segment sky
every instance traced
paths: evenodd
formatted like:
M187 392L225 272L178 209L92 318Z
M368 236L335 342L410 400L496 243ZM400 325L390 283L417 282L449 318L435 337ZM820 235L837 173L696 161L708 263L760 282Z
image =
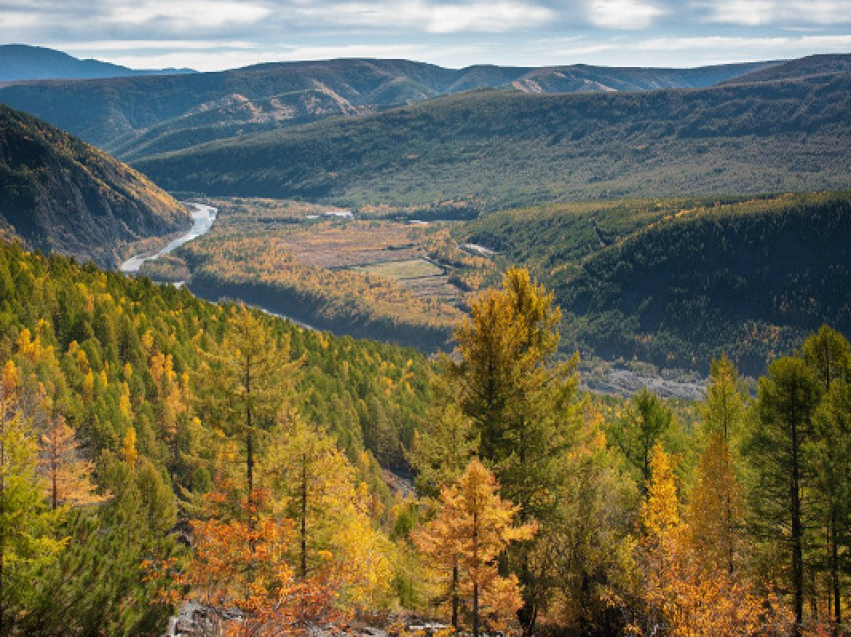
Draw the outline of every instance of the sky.
M458 68L475 64L542 66L583 63L610 66L646 66L687 67L743 61L786 59L818 53L851 52L851 0L393 0L382 2L374 0L0 0L0 43L21 43L55 48L82 58L91 57L135 68L191 67L205 72L265 62L357 57L404 58Z

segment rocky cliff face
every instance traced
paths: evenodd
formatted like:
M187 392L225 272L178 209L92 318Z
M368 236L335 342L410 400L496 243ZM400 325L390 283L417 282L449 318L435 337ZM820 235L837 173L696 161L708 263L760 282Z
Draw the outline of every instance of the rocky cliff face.
M180 204L140 173L76 138L32 117L0 105L0 224L19 237L31 248L65 253L84 261L90 259L104 267L115 267L120 260L122 246L128 242L151 236L168 234L191 226L190 215Z

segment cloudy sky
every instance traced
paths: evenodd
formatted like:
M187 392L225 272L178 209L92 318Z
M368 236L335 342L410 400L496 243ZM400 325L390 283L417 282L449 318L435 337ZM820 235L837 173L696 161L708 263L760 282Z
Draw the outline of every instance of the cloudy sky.
M393 0L382 2L375 0L0 0L0 43L22 43L58 48L78 57L93 57L137 68L186 67L212 71L260 62L348 57L396 57L425 61L456 68L478 63L526 66L584 63L605 65L685 67L727 62L790 58L816 53L851 52L851 0Z

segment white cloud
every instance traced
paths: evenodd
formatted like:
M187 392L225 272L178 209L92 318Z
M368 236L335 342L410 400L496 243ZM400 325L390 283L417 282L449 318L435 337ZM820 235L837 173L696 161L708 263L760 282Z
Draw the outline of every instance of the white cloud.
M823 35L819 36L787 37L734 37L712 36L677 38L653 38L637 42L632 48L641 51L692 51L699 50L725 52L729 55L732 52L750 51L758 54L766 51L785 52L791 56L803 52L820 49L837 51L851 49L851 35ZM737 60L745 59L746 55L739 53Z
M19 11L4 11L2 17L0 32L1 33L7 30L37 26L38 22L38 15Z
M463 32L498 33L541 26L555 19L557 13L545 7L509 0L502 0L495 2L475 2L467 4L431 4L422 0L378 2L351 2L328 6L299 6L291 8L291 15L297 21L307 23L317 23L367 27L385 30L402 29L432 33L452 33Z
M826 26L840 24L851 24L851 2L847 0L720 0L708 1L703 0L694 4L697 9L705 11L707 20L711 22L748 26L781 25L799 26L801 24L812 24Z
M192 27L209 28L225 27L233 25L258 23L273 12L267 7L247 2L204 0L174 0L170 2L159 0L149 0L117 7L108 12L107 21L119 25L139 26L161 21L182 24L188 32Z
M666 11L655 5L637 0L592 0L588 7L587 14L589 21L598 27L614 29L643 29L651 26L655 19L665 14Z
M194 51L188 50L156 54L144 53L134 54L129 52L98 57L103 60L133 68L189 67L200 71L211 71L237 68L267 62L318 60L341 58L373 58L406 59L430 62L448 67L459 68L476 61L480 61L488 54L485 46L477 45L443 46L438 49L425 45L405 44L372 45L366 44L335 45L293 45L259 51L216 48Z

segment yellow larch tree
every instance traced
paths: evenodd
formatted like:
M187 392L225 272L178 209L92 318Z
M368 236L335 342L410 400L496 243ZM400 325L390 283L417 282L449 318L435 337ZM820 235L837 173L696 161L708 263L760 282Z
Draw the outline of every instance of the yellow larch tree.
M442 489L435 517L414 535L415 543L428 559L445 573L452 576L450 594L453 604L453 620L459 629L457 607L461 601L467 602L471 615L473 636L479 637L482 618L489 627L506 630L512 617L516 620L515 611L522 606L517 576L501 577L496 562L511 542L531 539L537 529L534 523L514 526L519 508L498 495L499 486L493 474L477 459L473 459L456 483Z
M381 605L386 598L392 577L389 556L391 546L388 540L374 528L368 514L370 499L365 485L358 485L354 468L327 433L307 422L294 412L278 424L260 467L261 474L275 500L274 507L277 515L294 521L294 538L288 554L299 582L309 590L325 590L328 604L323 617L318 604L314 604L317 620L326 621L353 607L364 608Z
M98 503L105 499L95 493L96 488L92 481L94 463L81 457L74 431L67 423L63 415L57 414L50 419L45 433L41 435L40 454L41 473L45 476L47 493L51 508L55 510L61 506L72 507Z

